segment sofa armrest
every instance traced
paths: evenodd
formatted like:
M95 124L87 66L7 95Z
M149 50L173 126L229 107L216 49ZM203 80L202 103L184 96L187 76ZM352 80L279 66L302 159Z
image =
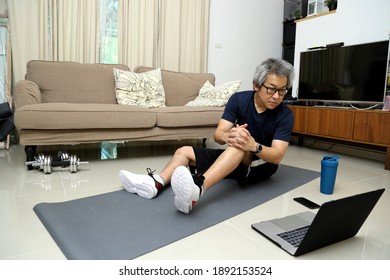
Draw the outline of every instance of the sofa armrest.
M14 102L15 110L24 105L33 104L37 104L42 103L42 96L41 92L39 88L34 82L27 80L21 80L16 83L15 88L13 100Z

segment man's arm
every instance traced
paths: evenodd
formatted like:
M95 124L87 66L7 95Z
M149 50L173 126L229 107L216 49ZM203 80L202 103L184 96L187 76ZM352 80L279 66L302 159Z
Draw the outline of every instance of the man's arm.
M222 119L219 122L219 123L214 134L214 140L218 143L222 145L227 144L228 139L229 131L233 128L234 124L226 120Z
M234 126L234 124L226 120L221 119L216 130L214 135L214 139L217 143L222 144L226 144L229 146L241 149L247 152L254 152L256 149L257 143L246 128L248 124ZM281 140L273 140L270 148L269 147L262 145L262 149L259 153L255 154L260 158L267 162L275 164L279 164L283 158L287 150L289 143L285 141Z
M272 147L262 146L262 150L257 154L256 155L260 158L267 162L269 162L275 164L279 164L283 158L286 152L289 145L289 143L285 141L279 140L273 140L271 146Z

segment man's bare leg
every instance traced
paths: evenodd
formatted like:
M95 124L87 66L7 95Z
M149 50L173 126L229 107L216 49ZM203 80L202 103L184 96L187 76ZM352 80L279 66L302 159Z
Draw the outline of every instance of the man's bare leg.
M188 146L185 146L178 149L160 174L156 174L149 168L147 168L147 175L133 173L129 171L125 170L120 170L119 175L120 179L125 190L132 193L135 193L141 196L149 199L153 198L170 182L172 174L176 167L181 166L187 166L191 163L194 163L195 156L192 147Z
M164 180L165 184L166 184L170 183L172 175L174 171L177 167L182 166L194 165L195 163L195 155L192 147L190 146L184 146L176 150L173 156L160 173L160 175Z
M177 166L171 176L171 185L175 195L174 201L177 209L187 215L203 193L225 177L235 169L242 162L244 163L249 162L251 155L239 149L232 147L228 147L218 158L205 173L194 177L192 175L186 166Z
M207 190L209 189L233 171L242 163L246 166L249 166L251 161L251 154L242 150L232 147L228 147L218 158L214 163L203 175L205 177L204 184L205 189Z

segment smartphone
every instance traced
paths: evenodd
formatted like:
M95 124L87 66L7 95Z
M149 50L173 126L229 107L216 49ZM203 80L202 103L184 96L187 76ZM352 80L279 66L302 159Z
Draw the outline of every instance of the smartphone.
M299 203L309 208L310 209L316 209L320 207L321 206L303 197L297 197L292 200L294 200Z

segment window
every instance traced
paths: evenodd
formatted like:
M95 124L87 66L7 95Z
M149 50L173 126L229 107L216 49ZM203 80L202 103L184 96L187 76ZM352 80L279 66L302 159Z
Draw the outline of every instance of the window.
M118 63L118 43L117 22L118 0L99 0L99 11L100 15L99 19L100 23L100 38L99 59L101 63Z
M6 81L7 77L7 19L0 18L0 103L3 103L7 101L6 96L6 91L7 85Z

